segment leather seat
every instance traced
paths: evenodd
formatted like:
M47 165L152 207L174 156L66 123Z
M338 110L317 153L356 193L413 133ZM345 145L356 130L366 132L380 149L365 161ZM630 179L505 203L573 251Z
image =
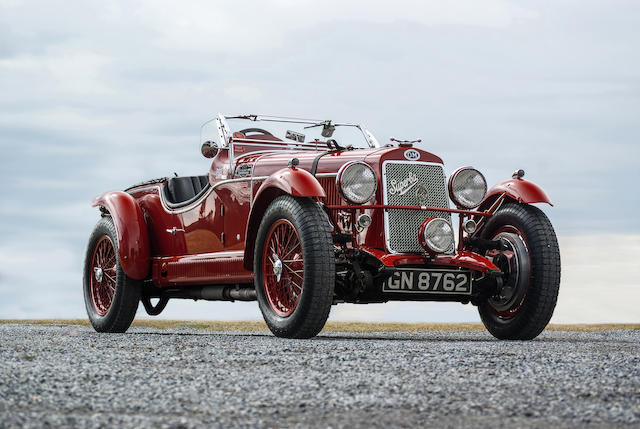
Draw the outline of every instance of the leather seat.
M169 179L164 187L165 195L167 200L170 205L181 205L189 203L207 189L210 187L207 174L202 176L194 176L174 177Z

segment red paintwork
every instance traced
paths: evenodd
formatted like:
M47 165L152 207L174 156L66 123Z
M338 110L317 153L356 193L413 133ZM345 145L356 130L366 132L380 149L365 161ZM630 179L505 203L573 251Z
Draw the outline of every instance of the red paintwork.
M325 197L325 192L316 178L307 171L297 168L283 168L270 176L265 180L256 193L255 199L259 200L262 193L269 188L277 188L288 194L298 197Z
M439 254L434 257L433 262L436 265L461 267L476 271L479 271L484 274L488 271L499 271L499 268L486 258L473 252L463 251L458 251L456 254L448 255Z
M519 178L514 178L502 182L496 185L489 190L483 202L480 207L485 207L498 196L502 194L505 194L518 202L532 204L533 203L547 203L553 206L549 198L542 188L532 182Z
M499 268L494 265L490 260L478 254L466 251L460 251L455 254L449 255L436 255L428 261L424 254L390 254L380 250L366 247L361 247L362 250L374 256L382 262L386 267L400 267L406 265L423 265L429 262L435 266L442 266L461 267L484 273L488 271L499 271Z
M114 222L118 237L118 254L122 268L127 275L134 279L144 279L149 275L150 249L147 229L144 217L140 207L132 196L124 192L115 191L104 194L93 201L92 206L102 206L109 212Z
M253 281L252 273L245 270L243 266L243 251L223 251L214 253L154 258L153 269L153 278L158 286L163 287L187 285L228 284L249 283Z

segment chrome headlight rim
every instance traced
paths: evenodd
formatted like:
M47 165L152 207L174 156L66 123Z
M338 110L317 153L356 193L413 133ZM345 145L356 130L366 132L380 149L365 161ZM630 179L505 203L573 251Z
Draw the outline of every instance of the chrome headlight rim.
M455 238L453 228L450 221L441 217L432 217L425 220L421 225L419 229L419 241L422 247L428 252L432 254L440 254L449 253L455 249ZM431 238L429 238L427 234L430 228L434 228L438 224L445 225L448 230L447 235L449 236L450 240L446 247L442 246L438 247Z
M473 167L469 166L465 166L457 169L450 177L448 183L448 189L450 198L459 209L472 209L478 207L482 202L486 196L488 189L486 178L484 176L480 171ZM455 194L454 189L455 181L459 178L461 173L466 171L471 171L476 173L482 180L484 188L481 199L480 197L477 202L475 201L467 202L463 201Z
M371 166L364 162L360 161L349 161L340 167L337 173L336 178L336 187L339 193L348 203L361 205L366 203L372 199L375 195L377 191L378 184L378 180L376 176L375 172ZM347 170L347 169L356 165L363 166L370 171L373 178L373 189L370 194L366 199L364 197L358 200L349 197L347 193L343 190L343 176Z

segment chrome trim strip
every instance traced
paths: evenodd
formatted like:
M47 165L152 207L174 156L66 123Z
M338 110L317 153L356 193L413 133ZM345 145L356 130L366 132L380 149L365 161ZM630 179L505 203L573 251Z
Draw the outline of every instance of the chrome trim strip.
M269 176L259 176L255 177L251 177L223 180L210 186L209 190L205 193L197 200L187 206L182 207L175 209L170 208L167 204L165 198L164 193L162 190L163 186L160 184L152 186L148 186L140 188L136 188L135 191L157 190L162 205L165 211L171 214L180 214L198 207L217 187L231 183L265 180Z
M137 192L157 190L162 205L165 211L171 214L180 214L188 211L198 206L212 193L215 188L226 184L240 182L251 182L251 188L253 191L253 182L266 180L269 176L254 176L250 177L223 180L210 186L209 190L197 200L187 206L181 207L174 209L170 208L167 204L165 198L162 184L156 184L133 189L131 190ZM319 177L335 177L337 173L322 173L315 175ZM253 193L252 191L251 204L253 204Z

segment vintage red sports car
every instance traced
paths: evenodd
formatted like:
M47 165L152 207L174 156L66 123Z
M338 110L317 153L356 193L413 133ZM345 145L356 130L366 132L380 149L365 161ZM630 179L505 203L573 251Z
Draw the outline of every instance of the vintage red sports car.
M472 167L458 168L446 181L442 158L414 146L414 142L394 140L382 146L370 132L358 124L256 115L220 116L203 125L202 154L213 161L207 174L154 179L120 191L109 192L95 199L92 205L100 207L101 217L89 239L84 268L84 294L89 320L99 332L124 332L130 326L141 300L148 314L157 316L172 298L215 300L256 300L268 326L277 337L310 338L322 330L332 305L340 303L379 303L395 300L428 301L454 301L476 305L485 326L498 339L533 339L547 326L556 304L560 279L560 256L554 229L545 214L531 203L552 203L540 187L523 179L523 170L488 190L484 176Z

